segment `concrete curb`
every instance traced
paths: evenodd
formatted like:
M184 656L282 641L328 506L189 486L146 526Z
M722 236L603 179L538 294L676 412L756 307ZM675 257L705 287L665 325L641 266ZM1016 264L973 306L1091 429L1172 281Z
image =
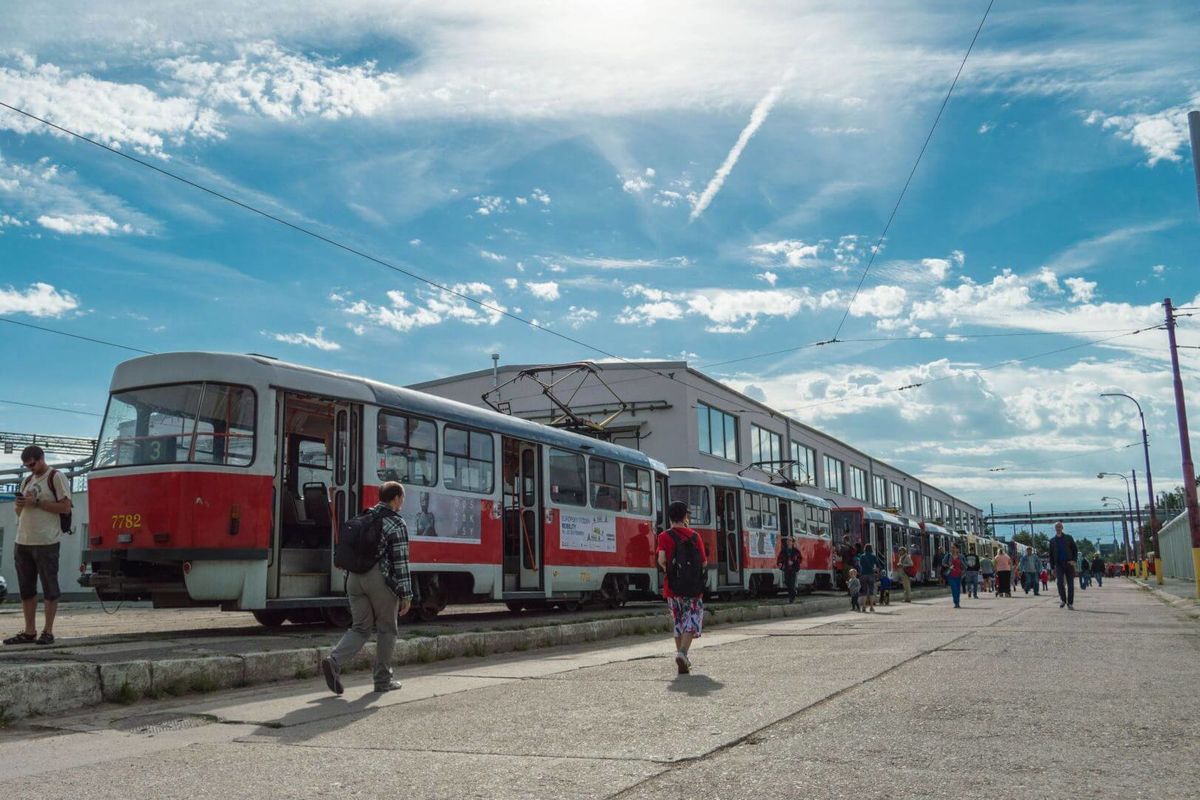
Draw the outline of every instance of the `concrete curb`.
M1159 588L1156 583L1137 578L1130 578L1131 581L1143 589L1153 594L1156 598L1169 605L1184 609L1195 610L1200 607L1200 602L1197 598L1181 597Z
M326 646L220 656L140 660L97 664L79 661L60 661L0 666L0 724L18 718L78 710L106 702L131 703L140 699L205 692L274 682L315 678L319 673L320 660L333 648ZM399 666L466 657L478 657L657 633L668 634L672 625L667 615L656 610L642 615L542 625L527 628L458 633L398 640L392 664ZM799 617L849 610L844 597L808 598L794 605L732 606L706 609L705 622L707 627ZM371 669L374 657L374 642L369 642L344 671L349 672ZM940 586L913 590L916 598L927 598L942 593Z

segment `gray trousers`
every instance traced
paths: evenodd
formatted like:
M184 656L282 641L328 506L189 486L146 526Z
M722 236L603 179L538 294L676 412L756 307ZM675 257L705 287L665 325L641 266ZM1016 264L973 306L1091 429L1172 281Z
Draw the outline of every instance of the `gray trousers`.
M392 678L391 665L398 631L397 618L399 607L399 599L386 584L379 568L375 567L365 574L348 573L346 588L352 615L352 624L330 654L330 658L339 669L349 662L369 639L372 630L377 631L377 644L373 676L376 686L387 684Z

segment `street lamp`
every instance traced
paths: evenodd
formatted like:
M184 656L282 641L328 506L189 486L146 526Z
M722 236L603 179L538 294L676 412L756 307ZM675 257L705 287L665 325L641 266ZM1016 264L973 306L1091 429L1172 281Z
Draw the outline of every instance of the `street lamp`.
M1123 397L1134 402L1138 410L1141 426L1145 462L1150 521L1150 531L1153 537L1153 544L1155 555L1156 581L1161 585L1163 581L1163 569L1161 551L1158 537L1159 523L1156 515L1155 498L1153 490L1151 469L1148 445L1148 439L1143 412L1139 402L1129 394L1119 393L1101 393L1100 397Z
M1034 536L1032 504L1031 499L1028 503L1030 528L1029 533L1031 545L1036 543ZM1036 492L1024 493L1022 497L1029 497L1036 496Z
M1129 532L1126 517L1127 513L1123 503L1117 498L1105 497L1101 498L1104 505L1112 508L1114 503L1119 504L1122 509L1122 525L1125 550L1125 561L1128 565L1130 555Z
M1130 478L1122 473L1105 472L1101 472L1096 476L1101 479L1105 477L1120 477L1125 481L1127 490L1127 499L1126 512L1130 518L1130 524L1132 528L1134 524L1133 515L1135 507L1134 503L1130 496ZM1144 569L1146 556L1145 555L1145 541L1141 534L1140 513L1139 511L1136 530L1139 544L1139 568Z

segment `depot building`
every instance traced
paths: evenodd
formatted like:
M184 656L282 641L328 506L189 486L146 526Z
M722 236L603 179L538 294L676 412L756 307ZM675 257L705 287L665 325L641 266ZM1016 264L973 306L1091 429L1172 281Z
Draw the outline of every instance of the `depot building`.
M982 510L849 444L802 423L688 366L686 361L653 362L588 364L595 372L570 364L517 379L521 371L538 368L519 365L501 366L416 384L410 388L474 405L493 408L541 423L563 423L567 408L576 415L595 421L606 420L604 428L612 442L638 449L672 467L688 467L723 471L766 482L780 472L806 491L823 496L838 506L867 506L933 522L959 532L982 533ZM542 387L551 385L560 405Z

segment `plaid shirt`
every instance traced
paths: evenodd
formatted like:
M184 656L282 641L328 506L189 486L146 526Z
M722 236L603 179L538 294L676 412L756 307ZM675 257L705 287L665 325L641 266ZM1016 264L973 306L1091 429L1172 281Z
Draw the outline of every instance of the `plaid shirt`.
M401 600L412 597L412 586L409 568L409 542L407 528L402 518L396 514L385 504L379 502L373 510L382 514L383 535L380 539L378 564L386 584Z

